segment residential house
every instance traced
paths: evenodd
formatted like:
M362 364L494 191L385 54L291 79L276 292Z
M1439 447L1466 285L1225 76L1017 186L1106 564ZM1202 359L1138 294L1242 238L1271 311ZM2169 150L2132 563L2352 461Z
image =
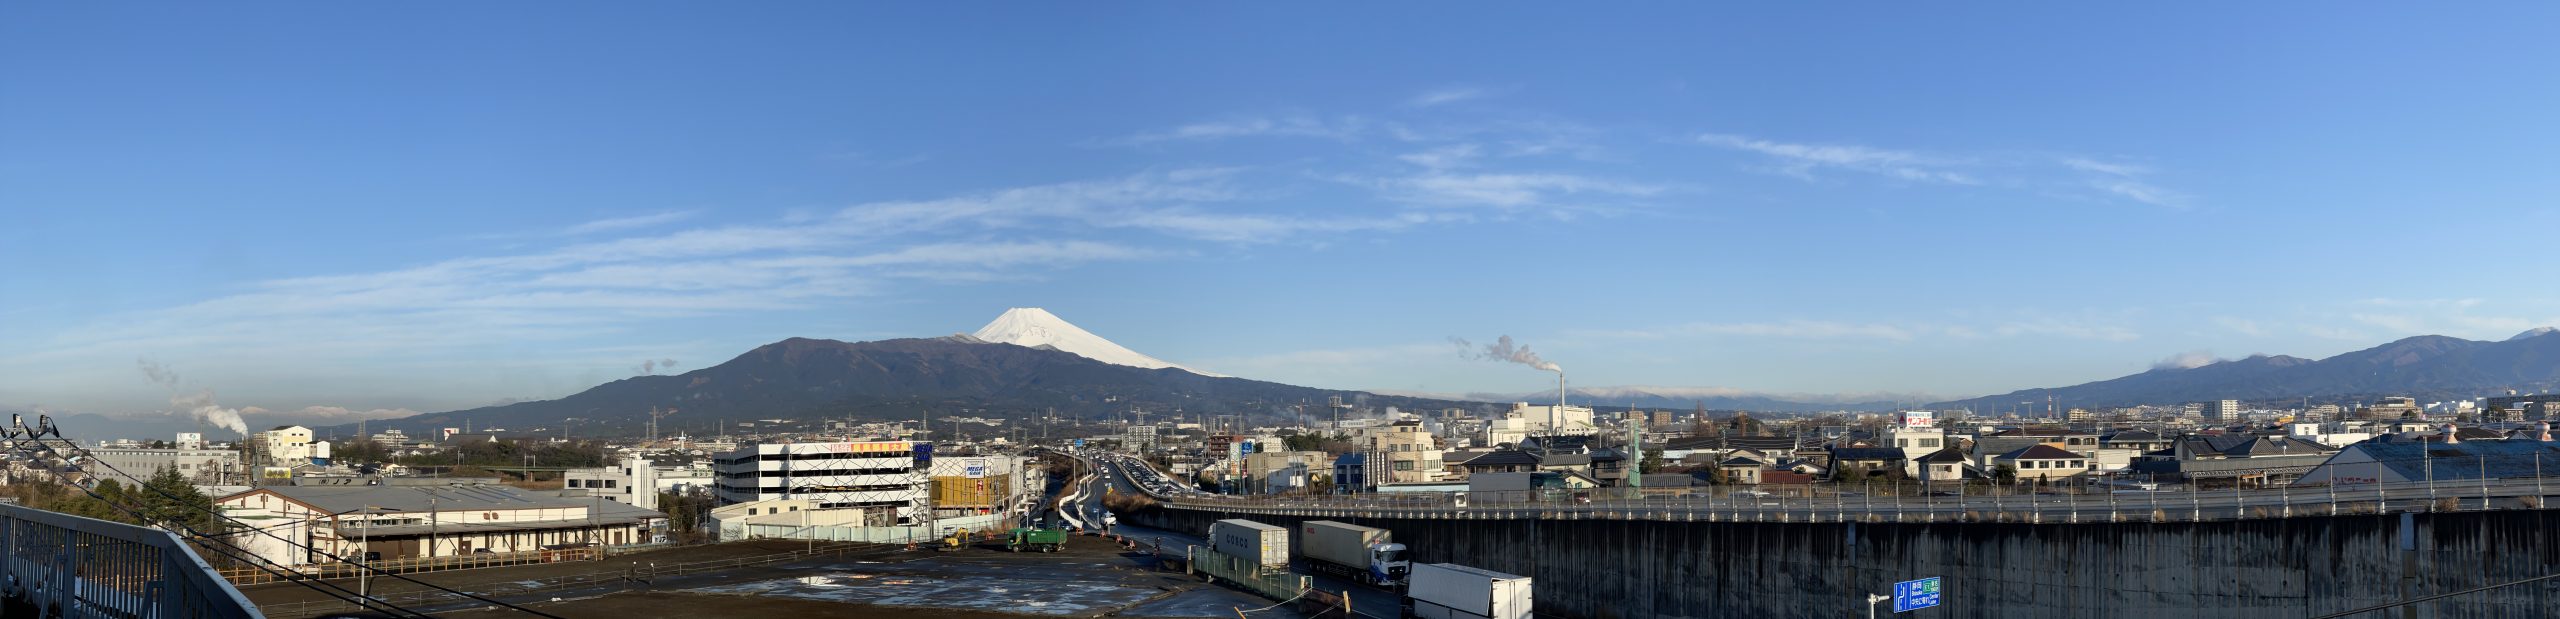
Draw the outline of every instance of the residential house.
M2092 470L2091 456L2071 452L2050 445L2038 444L2015 450L1995 457L1995 466L2006 465L2013 467L2018 481L2022 482L2066 479Z

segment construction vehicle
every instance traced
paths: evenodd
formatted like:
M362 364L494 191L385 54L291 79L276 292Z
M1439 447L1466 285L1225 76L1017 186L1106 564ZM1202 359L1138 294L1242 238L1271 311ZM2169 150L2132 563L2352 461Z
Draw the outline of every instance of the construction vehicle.
M969 544L969 532L966 528L954 530L950 535L939 540L936 550L945 552L961 550Z
M1023 527L1013 529L1007 537L1006 549L1013 552L1021 552L1027 548L1039 552L1055 552L1062 549L1068 537L1064 531L1053 529Z

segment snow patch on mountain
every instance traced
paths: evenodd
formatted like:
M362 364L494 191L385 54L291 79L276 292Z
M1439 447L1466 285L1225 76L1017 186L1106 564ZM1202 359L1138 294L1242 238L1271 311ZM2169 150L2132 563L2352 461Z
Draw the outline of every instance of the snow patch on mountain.
M1212 377L1226 377L1160 360L1126 348L1076 326L1041 308L1012 308L968 337L990 343L1011 344L1035 348L1047 348L1075 354L1110 364L1151 369L1172 368Z
M2545 326L2527 330L2509 338L2507 341L2513 341L2526 339L2550 334L2556 332L2560 332L2560 328Z

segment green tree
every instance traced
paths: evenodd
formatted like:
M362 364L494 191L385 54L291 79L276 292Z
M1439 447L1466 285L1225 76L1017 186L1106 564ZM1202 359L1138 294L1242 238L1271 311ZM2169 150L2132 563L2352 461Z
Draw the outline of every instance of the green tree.
M669 491L659 493L658 510L668 515L668 526L671 540L680 543L691 543L704 540L709 535L701 529L703 524L708 521L708 514L713 506L711 498L698 492L690 493Z
M99 480L87 493L65 493L60 501L42 508L76 516L129 524L142 524L127 511L131 506L131 502L123 485L112 479Z
M1639 464L1638 474L1660 472L1664 464L1663 451L1659 448L1645 449Z
M1995 466L1993 470L1994 481L2002 485L2014 485L2018 476L2018 470L2014 464L2004 463Z
M1834 477L1836 481L1846 484L1853 484L1862 483L1868 479L1869 473L1864 467L1842 464Z
M211 533L217 524L212 498L197 490L189 480L174 468L162 467L138 490L130 493L148 524L179 532L189 529Z

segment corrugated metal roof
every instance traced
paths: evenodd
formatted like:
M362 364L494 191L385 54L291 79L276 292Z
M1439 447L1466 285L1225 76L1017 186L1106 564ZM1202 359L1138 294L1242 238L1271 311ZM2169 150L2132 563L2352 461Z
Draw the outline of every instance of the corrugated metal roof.
M550 493L539 493L506 486L464 485L460 486L271 486L252 491L269 491L292 500L308 504L329 513L408 511L489 509L502 510L579 507L596 507L598 500L587 497L566 497ZM604 513L614 512L619 503L603 500ZM648 511L626 506L631 510Z

